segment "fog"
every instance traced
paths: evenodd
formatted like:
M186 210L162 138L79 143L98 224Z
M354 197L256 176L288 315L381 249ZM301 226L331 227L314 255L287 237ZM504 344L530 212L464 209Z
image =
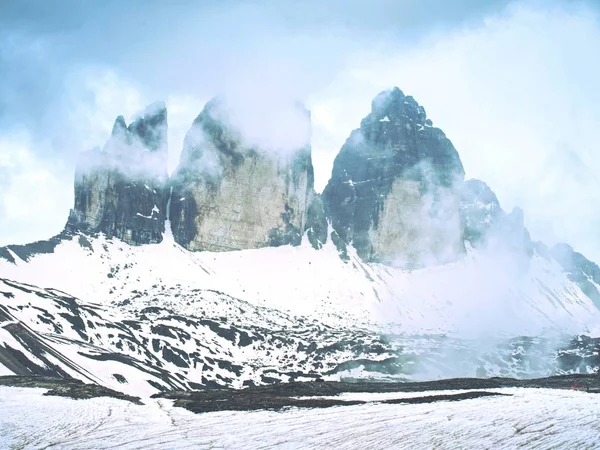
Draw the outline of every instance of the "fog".
M81 153L75 172L82 175L97 170L103 171L107 170L116 171L130 179L145 181L154 180L165 183L168 177L167 164L168 152L167 135L168 125L166 107L163 102L155 102L139 112L131 123L127 124L122 116L118 116L113 126L110 137L103 147L95 147L90 151Z
M115 117L122 113L129 122L137 111L155 100L166 100L169 110L169 169L175 169L186 131L207 100L224 91L246 90L253 85L300 99L313 111L313 145L317 190L327 182L333 158L344 140L367 112L370 99L382 88L397 85L418 99L457 145L469 174L493 182L489 168L498 157L495 149L484 148L499 137L492 133L485 141L467 131L474 114L480 115L481 92L502 97L496 86L501 78L477 55L497 48L497 66L506 66L523 79L509 86L514 89L540 79L540 74L506 62L529 56L539 47L546 48L550 33L545 26L554 24L551 35L564 44L552 47L557 55L539 51L539 67L568 56L572 69L585 67L588 80L596 80L591 53L584 49L595 45L596 13L584 4L558 9L547 2L528 3L523 7L508 6L506 1L459 1L450 5L442 1L410 2L381 1L369 6L362 2L305 2L295 6L271 2L204 2L202 7L188 0L162 4L105 2L97 6L74 1L52 2L26 1L2 5L0 30L0 126L2 130L0 153L2 184L0 227L2 243L24 242L45 237L59 230L72 202L72 176L77 153L105 143ZM563 225L555 225L553 211L537 213L540 231L573 243L577 249L595 251L595 243L573 241L581 227L590 235L582 212ZM522 172L517 180L493 184L507 202L539 204L539 194L526 199L517 198L511 190L516 181L539 186L539 178L524 179ZM502 130L509 120L483 114L476 123L486 125L486 131ZM31 181L45 185L36 202L30 202ZM521 46L524 23L531 26L528 49ZM532 109L542 111L537 98L520 95ZM579 176L573 176L569 189L579 194ZM578 96L578 109L583 111L593 103ZM546 83L564 91L564 84L551 79ZM524 151L507 146L504 152L514 155ZM572 52L572 41L578 41L580 51ZM498 36L499 28L514 38ZM576 94L584 89L574 87L566 91ZM469 57L475 41L479 51ZM580 46L584 31L590 37ZM472 95L464 95L474 87L480 87Z
M369 110L370 102L379 91L396 85L423 105L435 124L452 140L460 155L468 177L481 178L490 184L506 210L522 206L531 235L550 244L565 241L592 259L600 260L600 243L596 231L600 222L598 172L596 125L600 120L600 92L596 87L600 66L594 57L600 41L597 4L590 1L557 2L515 1L405 2L303 2L300 6L275 2L197 2L183 1L164 3L114 2L92 5L74 1L27 1L2 4L0 19L0 244L21 243L48 237L61 229L72 204L73 173L78 153L106 143L116 116L123 114L128 124L147 105L159 99L166 102L169 113L169 172L175 169L189 126L211 97L224 94L249 107L242 111L255 142L271 135L274 147L285 147L289 136L284 115L274 114L281 106L268 106L274 101L301 101L311 111L316 190L321 190L329 178L332 162L341 145Z
M284 92L274 92L270 89L257 83L230 91L211 102L211 117L223 124L234 139L244 148L252 148L275 155L291 154L310 145L311 132L309 112L305 110L300 102Z

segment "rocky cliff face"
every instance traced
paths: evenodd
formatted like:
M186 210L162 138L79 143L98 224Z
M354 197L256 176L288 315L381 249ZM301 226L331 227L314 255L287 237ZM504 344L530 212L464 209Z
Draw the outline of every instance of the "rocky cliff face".
M160 242L164 231L166 215L167 147L167 111L163 103L157 103L148 107L141 116L128 126L122 116L118 117L114 125L111 137L103 149L97 148L82 154L78 162L75 177L75 200L66 227L66 231L82 231L90 233L101 233L116 237L130 244L135 245Z
M317 194L313 191L309 196L310 200L308 204L305 229L308 239L314 249L321 249L323 245L327 242L328 226L327 219L325 215L323 203L321 196Z
M474 247L480 247L484 246L520 252L530 256L534 247L527 229L524 224L524 213L520 208L516 207L508 214L501 207L497 197L487 184L479 180L473 179L464 182L460 207L461 220L463 227L464 239Z
M246 139L248 130L232 119L230 106L221 98L211 100L194 122L186 137L179 167L169 181L167 174L167 111L163 103L154 103L128 126L122 116L116 119L110 139L105 146L82 154L75 175L75 201L64 232L49 240L26 245L0 248L0 258L13 262L16 257L27 260L34 254L49 253L71 232L102 233L134 245L161 242L168 218L177 243L192 251L225 251L285 245L300 245L304 233L315 249L320 249L330 237L344 258L348 256L347 249L350 244L364 260L408 268L439 264L455 260L464 249L464 245L504 250L529 258L535 250L547 259L556 259L584 291L597 294L594 283L600 284L600 269L568 246L557 246L550 250L541 243L533 243L524 224L523 213L518 207L508 214L501 207L496 196L486 184L478 180L463 181L464 172L457 152L441 130L433 127L424 110L414 99L395 88L379 94L373 101L371 112L351 134L335 160L331 178L322 196L315 192L310 143L310 113L302 107L294 108L293 119L297 145L281 150ZM277 130L268 117L252 110L258 124L267 124L267 132L278 131L288 143L287 130Z
M331 178L323 194L325 209L336 233L333 238L353 246L363 259L405 267L421 266L454 260L463 249L459 207L464 171L457 152L441 130L433 127L424 110L412 97L404 95L397 87L390 91L382 92L373 100L371 113L361 121L360 128L353 131L335 160Z
M229 105L221 98L211 100L194 122L185 139L180 165L172 178L172 195L170 207L170 219L174 237L178 243L190 250L225 251L285 245L299 245L307 225L307 211L313 203L319 204L313 188L314 180L310 144L310 117L308 111L303 110L297 118L306 135L304 146L290 151L268 150L248 142L229 116ZM318 246L318 239L313 238L314 245Z

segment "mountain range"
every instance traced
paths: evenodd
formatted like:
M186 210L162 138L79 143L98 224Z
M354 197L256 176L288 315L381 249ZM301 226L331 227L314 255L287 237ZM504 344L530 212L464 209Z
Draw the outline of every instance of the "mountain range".
M260 105L238 105L234 100L218 96L205 105L185 137L179 165L171 176L167 170L168 113L164 103L151 104L129 125L118 116L106 145L81 154L75 174L74 204L62 233L47 240L0 248L0 374L68 376L142 396L174 388L191 389L206 386L247 386L297 379L365 377L419 379L447 376L542 376L556 373L596 371L600 364L596 336L600 325L600 268L565 243L549 247L532 239L524 224L523 210L504 211L491 188L479 180L467 180L457 149L428 117L423 107L396 87L375 96L369 113L347 139L335 159L331 177L322 194L315 191L310 141L312 117L301 104L288 105L264 117L266 134L247 124L262 120ZM268 120L274 115L285 118L287 129L271 129Z

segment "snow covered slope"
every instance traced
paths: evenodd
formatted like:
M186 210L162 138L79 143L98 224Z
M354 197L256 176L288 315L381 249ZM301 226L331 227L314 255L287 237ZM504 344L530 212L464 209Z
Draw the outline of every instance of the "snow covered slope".
M565 371L587 371L596 369L595 342L585 341L570 358L564 357L572 348L570 336L593 333L600 322L600 312L576 284L569 280L555 261L535 254L525 268L510 255L489 255L483 250L470 250L461 262L412 271L365 263L351 253L349 262L342 261L331 242L318 252L308 245L219 253L190 253L167 236L163 243L136 247L114 239L77 235L63 238L51 253L33 255L24 260L8 249L15 263L0 258L0 366L4 372L69 375L143 397L159 390L214 385L244 386L281 380L374 375L384 377L419 378L484 374L489 375L536 376Z
M151 306L170 308L179 314L195 314L197 306L189 304L186 297L198 291L218 291L256 306L272 308L295 315L308 315L330 326L370 326L408 333L422 332L472 334L537 335L549 328L573 334L584 332L600 324L600 312L576 284L570 281L555 261L535 254L524 269L521 261L510 254L486 254L486 250L471 250L460 262L411 271L405 271L378 264L366 264L350 252L350 262L342 262L332 242L317 252L307 244L297 247L287 246L221 253L187 251L167 237L160 245L130 246L118 240L76 235L62 241L52 253L36 255L24 261L14 254L15 264L0 258L0 277L39 286L59 289L87 302L105 305L122 305L121 310Z
M563 371L591 371L600 365L597 340L582 335L596 336L600 330L600 269L568 246L552 250L531 240L520 208L506 215L490 187L476 179L463 183L464 171L457 152L442 130L436 129L416 101L396 88L377 95L368 114L337 156L329 185L321 198L314 191L310 147L298 143L284 159L265 150L260 157L240 136L243 128L209 112L201 114L186 139L184 157L174 178L166 180L166 108L155 103L128 127L120 116L105 148L83 155L76 172L74 207L64 231L50 240L0 248L0 373L70 376L142 396L164 389L222 385L238 387L292 379L356 377L417 378L484 375L540 376ZM303 139L310 136L304 109L300 118ZM185 249L248 250L193 253Z

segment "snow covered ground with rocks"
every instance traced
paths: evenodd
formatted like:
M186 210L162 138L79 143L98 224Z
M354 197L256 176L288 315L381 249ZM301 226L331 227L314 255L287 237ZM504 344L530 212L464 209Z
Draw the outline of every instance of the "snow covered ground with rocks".
M600 397L596 394L567 390L508 388L490 390L512 396L487 397L460 401L423 404L377 404L383 397L377 394L361 394L360 398L374 401L365 405L310 409L289 408L282 411L224 412L197 414L172 406L172 400L143 398L144 406L109 398L78 400L43 396L44 389L0 387L0 448L139 449L143 448L212 449L314 449L331 448L342 449L421 448L454 449L460 448L499 449L527 448L532 449L600 449ZM416 394L387 394L385 398L409 397ZM349 401L354 396L345 396Z
M600 311L575 283L571 282L554 260L534 254L526 271L511 264L512 260L470 249L463 260L451 264L410 271L364 263L350 251L350 260L344 263L331 243L318 252L308 245L218 253L205 252L193 253L176 244L168 232L163 243L136 247L111 238L76 235L62 239L51 253L37 253L23 259L8 248L15 262L0 259L0 373L66 375L144 397L161 390L205 385L240 386L321 376L330 379L367 376L430 379L461 376L544 376L565 371L591 372L597 367L592 347L581 350L565 365L556 361L557 351L572 347L568 341L579 334L595 336L600 323Z

